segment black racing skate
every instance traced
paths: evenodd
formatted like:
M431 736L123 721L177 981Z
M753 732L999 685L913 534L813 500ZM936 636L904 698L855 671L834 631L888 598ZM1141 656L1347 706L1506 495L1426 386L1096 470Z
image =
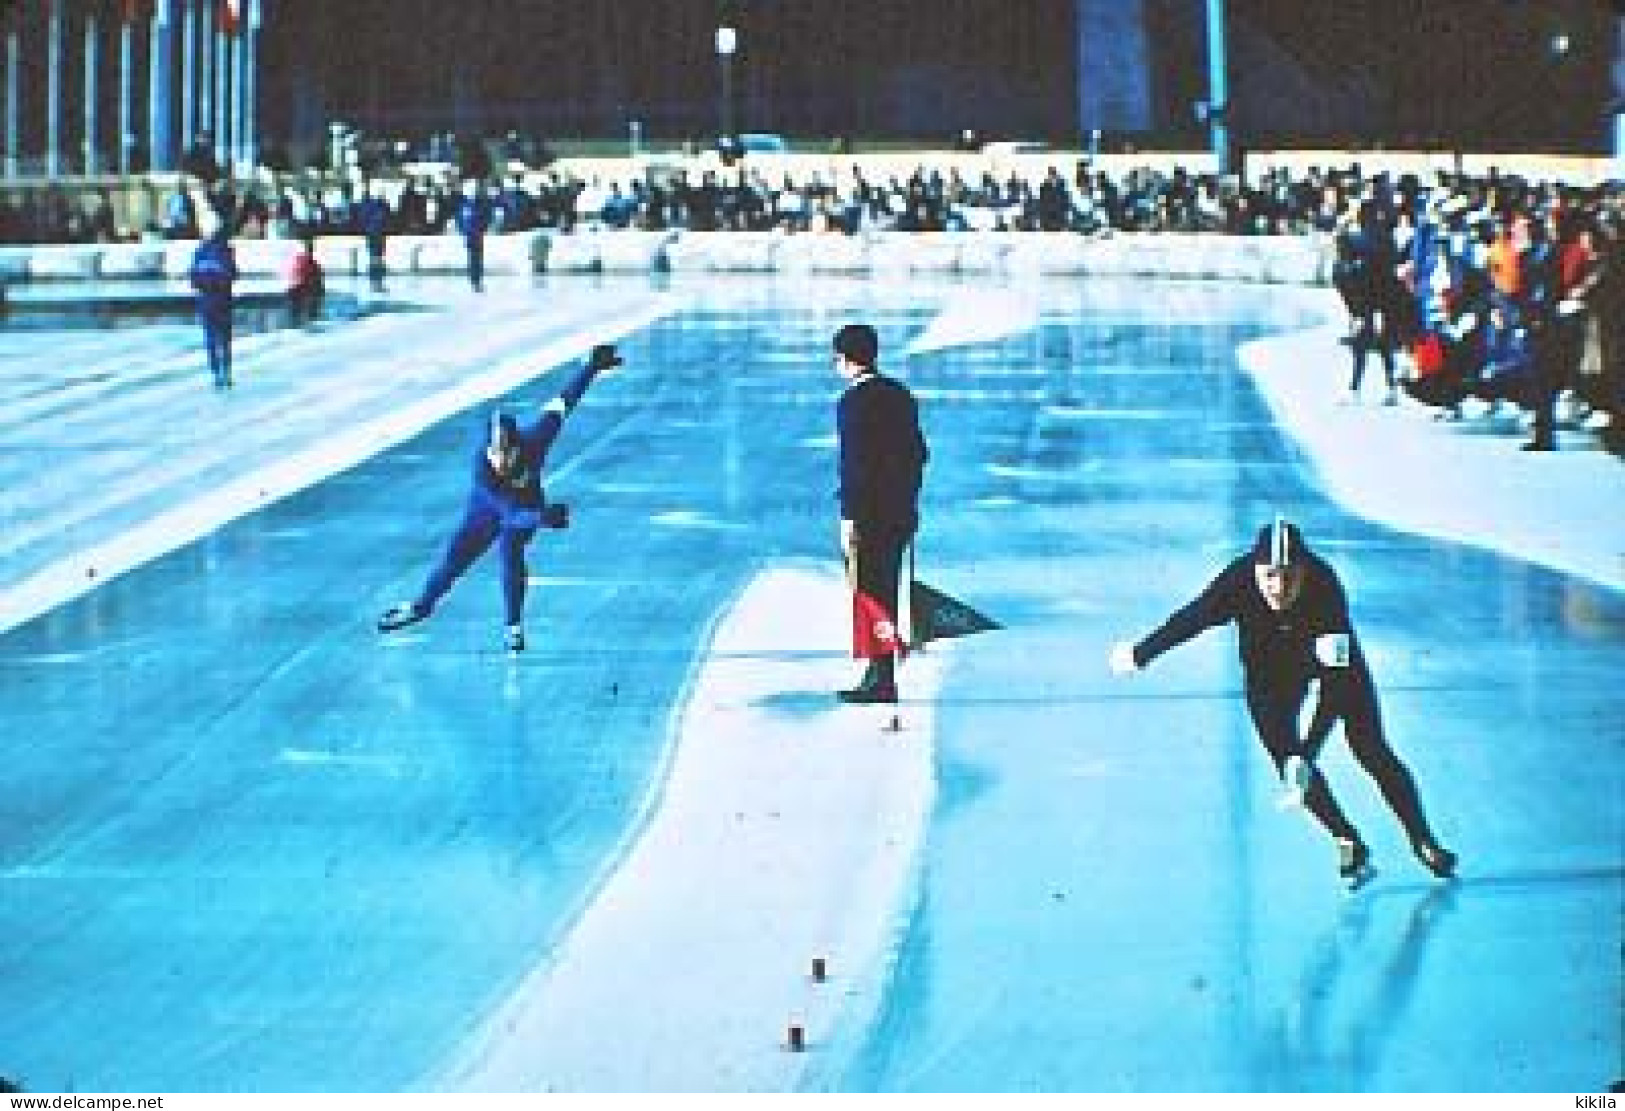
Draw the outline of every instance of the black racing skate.
M1437 878L1447 880L1455 878L1457 859L1456 854L1430 840L1419 840L1412 843L1413 850L1418 858Z
M1337 843L1339 852L1339 874L1350 892L1357 891L1375 876L1375 869L1370 863L1369 849L1363 842L1338 839Z
M417 601L395 605L378 619L377 627L380 632L391 632L408 626L423 620L429 616L431 610Z
M526 646L526 642L523 630L519 625L512 625L507 628L505 639L505 645L509 652L516 655L524 650Z

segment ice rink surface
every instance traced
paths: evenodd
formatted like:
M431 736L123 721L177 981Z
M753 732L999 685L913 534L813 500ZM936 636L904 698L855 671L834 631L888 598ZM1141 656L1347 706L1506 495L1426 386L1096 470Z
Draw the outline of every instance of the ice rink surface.
M1052 280L1040 285L754 278L647 282L553 279L476 296L452 284L401 290L418 310L243 340L232 394L212 393L190 327L0 334L0 704L6 708L0 815L0 1074L39 1091L386 1091L435 1086L562 950L659 817L676 742L705 730L692 696L751 583L785 567L834 566L832 331L853 318L880 328L883 365L917 391L932 449L918 557L921 577L996 616L1006 628L928 653L931 669L931 800L880 976L785 1075L792 1086L836 1091L1600 1091L1621 1078L1625 609L1621 465L1574 442L1555 456L1520 455L1516 436L1445 428L1406 408L1328 411L1345 373L1320 293L1222 284ZM1432 881L1335 734L1325 769L1380 872L1357 896L1339 890L1332 845L1301 813L1276 809L1272 772L1247 723L1230 632L1216 631L1124 680L1104 668L1111 641L1142 634L1190 597L1274 512L1286 513L1343 575L1393 738L1444 841L1463 857L1458 883ZM553 450L549 492L575 507L575 526L531 546L530 651L505 657L494 564L480 563L428 623L386 640L371 629L380 610L414 592L456 521L487 396L540 405L590 341L621 334L628 365L593 388ZM826 692L853 674L816 593L805 645L774 643L789 689L757 697L765 745L845 720ZM616 1024L648 1011L633 989L583 1010L601 1029L594 1085L640 1088ZM1351 507L1351 482L1413 512L1441 496L1438 530ZM662 1022L705 1024L713 994L666 989ZM721 952L690 973L719 986L748 979ZM730 905L692 852L691 902ZM782 1013L765 1011L756 1052L781 1055ZM719 1058L712 1088L742 1074Z

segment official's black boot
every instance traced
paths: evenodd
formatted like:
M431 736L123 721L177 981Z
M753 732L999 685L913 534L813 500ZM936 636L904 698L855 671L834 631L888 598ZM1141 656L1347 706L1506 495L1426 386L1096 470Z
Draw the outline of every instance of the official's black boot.
M839 691L838 696L842 701L853 704L893 704L897 702L897 690L895 680L895 661L892 655L871 659L862 679L856 687Z

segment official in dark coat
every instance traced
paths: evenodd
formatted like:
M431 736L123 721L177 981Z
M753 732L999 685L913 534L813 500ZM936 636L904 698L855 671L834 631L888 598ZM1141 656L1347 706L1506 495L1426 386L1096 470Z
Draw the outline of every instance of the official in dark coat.
M849 324L838 330L833 339L835 368L849 383L838 402L839 479L840 543L853 587L880 606L893 623L898 617L902 558L919 525L918 502L928 450L913 394L901 383L877 371L879 344L876 329L866 324ZM856 703L894 703L897 699L894 652L872 657L859 686L838 693L843 700Z
M1320 743L1339 718L1353 755L1378 786L1422 863L1440 879L1454 875L1456 855L1439 845L1425 817L1416 784L1385 738L1373 678L1352 626L1344 589L1332 568L1305 546L1297 526L1279 520L1261 530L1251 551L1236 557L1200 594L1137 644L1119 643L1111 652L1110 667L1119 674L1141 670L1163 653L1220 624L1236 624L1247 706L1260 739L1280 773L1302 792L1303 805L1339 843L1341 875L1354 884L1370 873L1368 848L1337 803L1315 763ZM1300 738L1298 723L1311 686L1318 680L1319 702L1305 740Z

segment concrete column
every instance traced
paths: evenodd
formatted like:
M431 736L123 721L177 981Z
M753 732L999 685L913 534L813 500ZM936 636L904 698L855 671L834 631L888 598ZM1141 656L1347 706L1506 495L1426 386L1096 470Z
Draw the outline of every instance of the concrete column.
M1219 173L1224 174L1241 168L1229 166L1229 119L1230 115L1227 76L1224 0L1206 0L1209 90L1207 110L1210 135L1210 145Z
M262 11L261 0L248 0L244 32L244 78L242 92L242 146L245 164L252 169L259 165L259 52Z
M150 31L149 70L149 168L153 170L170 170L175 168L176 158L172 129L173 125L172 96L173 92L172 61L173 0L153 0Z
M181 127L180 142L183 149L189 149L197 134L198 122L196 111L197 89L197 16L195 0L178 0L181 10L181 79L180 83L181 103Z
M5 173L7 177L18 177L20 170L20 102L21 32L15 20L8 22L5 45L6 92L5 137L6 142L5 161Z
M120 73L117 165L120 174L127 175L132 172L132 148L136 140L134 125L134 56L133 52L134 34L130 13L126 12L121 22L119 39Z
M83 29L84 123L82 140L84 173L90 175L100 173L98 143L99 122L98 115L98 81L99 23L94 9L88 9L85 14Z
M230 69L232 36L228 35L221 27L217 26L213 35L213 111L214 151L216 160L223 169L231 166L230 130Z
M241 83L242 79L240 34L228 34L224 37L226 65L225 73L227 94L224 99L226 110L226 131L227 165L239 171L241 162Z
M47 33L47 129L45 171L46 177L55 178L62 173L62 84L64 17L62 0L50 0Z
M213 3L208 0L202 0L198 8L197 41L196 45L198 66L197 81L198 98L196 123L198 131L212 131L214 127L213 114L213 58L214 20Z
M250 169L247 151L247 134L248 106L246 94L248 78L248 44L246 23L240 23L237 32L231 37L232 79L231 105L233 162L239 166L241 172L246 172Z

